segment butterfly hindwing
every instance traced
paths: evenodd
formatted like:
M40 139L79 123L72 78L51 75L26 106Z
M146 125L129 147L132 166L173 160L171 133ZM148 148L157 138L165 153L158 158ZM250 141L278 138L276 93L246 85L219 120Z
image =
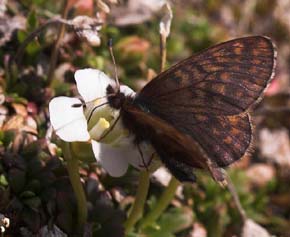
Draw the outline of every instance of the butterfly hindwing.
M199 142L205 151L209 151L208 155L221 167L225 167L244 156L248 154L253 139L252 134L252 128L249 114L244 114L232 116L221 116L213 117L209 116L200 118L200 122L195 124L194 127L188 127L184 126L180 128L190 133L193 138Z
M132 104L125 104L121 111L121 117L126 127L137 136L135 141L138 145L141 141L146 141L151 143L162 161L174 176L181 181L195 181L195 176L193 172L193 168L200 168L209 171L213 178L217 181L222 182L224 178L222 171L215 162L210 160L202 148L189 136L180 132L172 126L156 116L143 111Z
M134 104L144 110L168 123L179 131L192 137L206 153L209 158L220 166L226 166L239 159L247 153L252 141L252 130L248 111L259 99L273 76L274 72L276 52L272 43L268 38L260 36L253 36L229 41L212 47L179 63L158 76L146 85L135 98ZM190 159L195 159L193 155Z
M194 182L196 181L196 177L193 171L193 167L183 162L180 162L172 153L168 152L168 149L164 149L163 150L161 146L155 144L155 148L157 153L161 160L163 162L170 172L173 175L181 182Z

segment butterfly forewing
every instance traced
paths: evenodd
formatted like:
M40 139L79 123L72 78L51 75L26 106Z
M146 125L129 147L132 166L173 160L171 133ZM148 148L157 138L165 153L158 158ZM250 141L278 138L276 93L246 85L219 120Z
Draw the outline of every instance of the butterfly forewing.
M203 149L211 160L215 162L220 166L226 166L239 159L247 152L252 141L252 132L248 110L258 101L274 74L276 52L272 43L268 38L260 36L253 36L229 41L212 47L179 63L158 76L145 86L137 96L134 103L144 110L160 118L181 132L190 135Z
M275 50L273 44L268 38L260 36L255 36L232 40L212 47L179 63L158 76L144 87L138 96L138 100L145 102L150 107L156 108L156 110L164 110L168 107L173 107L180 110L183 108L187 111L197 114L228 115L238 114L248 109L260 96L266 87L274 71L275 59Z

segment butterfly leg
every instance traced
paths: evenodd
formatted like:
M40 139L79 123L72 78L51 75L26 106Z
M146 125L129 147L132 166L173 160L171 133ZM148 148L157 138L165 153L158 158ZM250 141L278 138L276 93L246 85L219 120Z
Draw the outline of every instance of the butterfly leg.
M154 157L154 155L158 154L155 152L153 152L150 157L148 162L147 163L148 168L150 166L152 161Z
M141 168L149 167L151 164L154 157L154 155L158 154L155 152L153 152L150 157L148 162L146 163L144 159L143 161L143 165L140 165Z
M137 148L141 157L143 165L142 165L148 172L148 163L147 165L144 159L143 153L141 149L139 144L137 142Z

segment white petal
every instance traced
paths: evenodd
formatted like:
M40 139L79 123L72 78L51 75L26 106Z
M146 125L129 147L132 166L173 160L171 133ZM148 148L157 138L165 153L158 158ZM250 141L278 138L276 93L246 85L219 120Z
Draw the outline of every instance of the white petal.
M139 169L149 165L151 157L154 151L153 151L152 147L144 143L140 143L139 146L142 152L143 158L142 157L139 151L135 145L128 146L126 150L126 154L127 158L129 164L133 165L134 167Z
M85 102L89 102L94 100L97 98L102 97L106 95L106 89L109 84L113 86L115 85L114 81L101 71L100 70L87 68L88 69L77 70L75 73L75 78L77 85L78 90L80 94L83 98Z
M120 87L120 91L124 93L125 95L130 96L128 95L133 96L136 94L132 89L125 85L121 85Z
M85 117L83 113L83 106L75 107L71 107L76 104L81 104L80 100L76 98L62 97L56 97L51 100L49 104L50 121L57 135L63 140L68 142L75 141L86 141L90 138L89 134L87 130L87 123Z
M104 143L99 143L93 140L92 141L92 146L94 154L96 158L101 164L106 171L112 176L115 177L119 177L125 174L127 170L128 166L127 158L123 154L123 149L119 148L114 148L109 145L103 144Z

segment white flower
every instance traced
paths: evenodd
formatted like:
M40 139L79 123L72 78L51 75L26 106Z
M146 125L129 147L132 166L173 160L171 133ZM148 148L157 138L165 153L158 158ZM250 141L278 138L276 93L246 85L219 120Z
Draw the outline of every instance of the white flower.
M97 142L101 137L115 122L119 115L119 111L114 110L106 104L97 108L97 106L107 102L106 93L106 89L109 84L115 87L115 82L99 70L91 69L84 69L82 70L77 70L75 74L75 78L78 90L85 104L83 107L82 99L66 97L57 97L51 100L49 104L50 121L57 135L63 140L68 142L79 141L87 141L91 142L93 151L96 158L110 175L115 177L122 176L127 170L129 164L139 168L144 166L144 162L148 162L152 153L151 148L146 144L141 144L141 148L143 155L144 161L142 160L138 150L132 142L132 138L122 124L120 119L105 138L100 141L103 143ZM134 96L135 92L127 86L121 85L120 90L126 95Z

